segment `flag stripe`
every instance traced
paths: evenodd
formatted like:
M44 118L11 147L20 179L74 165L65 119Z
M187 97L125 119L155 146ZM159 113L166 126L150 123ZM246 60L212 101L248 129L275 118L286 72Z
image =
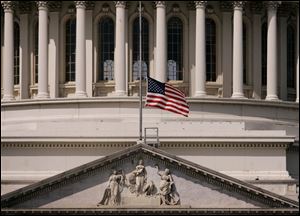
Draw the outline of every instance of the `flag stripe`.
M189 107L184 104L179 103L176 101L166 100L166 99L161 97L157 95L149 95L147 98L147 102L149 98L149 100L154 100L159 101L157 100L162 100L166 103L170 103L175 105L186 109L187 110L189 110Z
M154 107L173 112L187 117L189 112L189 107L186 101L185 96L181 91L174 87L168 84L160 82L149 77L148 76L147 84L148 82L148 87L145 106L147 106Z
M174 104L173 104L169 102L165 102L160 100L154 99L155 100L151 99L147 99L147 104L148 102L151 103L160 103L160 104L165 106L166 107L171 107L173 108L181 111L187 113L189 112L188 109L187 109L183 107L179 107Z
M155 107L166 110L176 113L182 115L186 117L187 117L189 116L185 113L183 113L181 112L168 107L165 107L159 104L147 104L147 106Z
M179 90L172 86L168 84L165 84L166 87L170 88L182 96L185 97L185 94Z
M180 93L177 91L176 91L172 88L166 86L165 91L171 92L176 95L177 95L182 98L182 97L186 97L181 93Z

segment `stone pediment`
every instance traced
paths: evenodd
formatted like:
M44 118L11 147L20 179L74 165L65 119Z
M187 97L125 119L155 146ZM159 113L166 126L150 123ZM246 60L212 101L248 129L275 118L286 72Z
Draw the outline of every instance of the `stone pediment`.
M289 212L297 212L299 207L298 202L278 195L223 174L178 157L153 147L140 144L83 165L4 195L1 198L1 204L2 212L6 212L30 209L37 209L41 212L45 209L77 209L88 211L105 211L109 209L134 209L138 208L149 209L171 209L176 210L189 209L189 211L200 209L235 209L259 210L272 209L285 209Z

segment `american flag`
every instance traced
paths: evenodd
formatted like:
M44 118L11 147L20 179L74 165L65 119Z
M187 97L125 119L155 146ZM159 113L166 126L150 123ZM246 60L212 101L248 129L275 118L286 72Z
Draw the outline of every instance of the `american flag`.
M156 80L149 77L147 78L148 82L148 89L146 97L146 102L145 106L149 106L158 108L173 112L188 117L189 109L189 107L186 101L185 96L181 91L175 88L168 84L164 83L162 83Z

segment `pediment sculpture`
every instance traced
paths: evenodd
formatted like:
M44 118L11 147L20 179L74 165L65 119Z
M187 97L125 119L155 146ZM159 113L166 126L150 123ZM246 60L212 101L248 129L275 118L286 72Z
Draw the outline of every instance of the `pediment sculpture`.
M158 165L154 165L158 169L157 173L160 177L159 188L155 185L153 180L148 179L146 167L144 165L144 160L140 159L134 170L126 176L123 170L113 170L113 172L110 176L108 182L108 186L105 190L102 197L101 201L96 206L116 206L121 205L122 196L121 195L123 191L124 187L126 187L130 193L139 199L143 202L147 202L147 198L152 197L159 199L160 205L180 205L180 200L179 195L176 189L175 183L169 169L167 168L163 171L159 171Z

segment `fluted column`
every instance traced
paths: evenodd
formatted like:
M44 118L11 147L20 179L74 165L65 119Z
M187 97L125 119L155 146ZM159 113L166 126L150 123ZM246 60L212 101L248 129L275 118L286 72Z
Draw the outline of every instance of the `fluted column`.
M277 91L277 8L279 4L280 3L273 1L271 1L267 3L268 13L268 23L267 44L267 93L266 100L278 100Z
M115 95L118 96L125 96L126 94L126 78L125 61L126 57L125 46L125 12L126 2L124 1L117 1L115 2L116 8L116 44L114 60L115 62L115 66L114 70L115 74Z
M14 84L13 80L14 72L14 41L13 20L13 2L11 1L2 1L1 3L4 10L4 51L3 70L4 68L3 75L3 87L4 93L2 101L9 101L14 100Z
M234 1L233 6L234 7L233 24L233 91L232 98L246 98L244 97L243 88L243 21L242 17L243 9L245 2L239 1Z
M157 1L155 2L156 6L156 55L156 79L162 82L166 82L167 76L167 52L166 47L167 49L166 34L166 28L167 30L166 21L166 12L165 1Z
M38 93L37 98L42 99L49 98L48 85L48 6L48 2L46 1L38 1L37 4L38 9L39 13L39 17L38 36L38 88Z
M87 97L86 90L86 57L85 36L85 14L86 2L84 1L75 1L76 7L76 64L75 75L76 87L75 96L78 97Z
M195 65L196 69L195 76L195 97L205 97L206 95L206 91L205 87L206 81L206 51L205 46L206 48L205 37L205 9L207 2L208 1L195 1L196 11L196 52L195 56L196 60Z
M296 102L299 103L299 1L297 4L297 48L296 52L297 50L296 57L297 55L296 71Z

